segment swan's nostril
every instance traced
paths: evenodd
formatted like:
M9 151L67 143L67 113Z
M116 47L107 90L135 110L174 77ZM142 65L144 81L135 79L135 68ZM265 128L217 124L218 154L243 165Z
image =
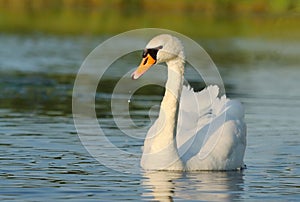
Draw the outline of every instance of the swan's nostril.
M147 57L144 61L143 65L146 65L148 60L148 59Z

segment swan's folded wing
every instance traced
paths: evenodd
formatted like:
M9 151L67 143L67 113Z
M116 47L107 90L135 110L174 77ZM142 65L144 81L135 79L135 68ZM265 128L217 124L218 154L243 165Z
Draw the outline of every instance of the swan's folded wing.
M177 147L178 145L180 155L186 154L190 154L194 153L199 150L203 142L206 138L205 136L206 132L200 132L204 135L197 135L197 145L192 144L195 134L199 132L206 125L211 122L214 116L213 112L216 111L212 107L214 104L216 109L222 107L218 106L222 103L215 103L220 102L218 97L219 91L218 86L209 86L201 91L199 92L194 92L194 90L188 86L183 86L183 88L180 102L178 122L177 131Z
M193 92L195 91L189 86L183 86L180 103L179 113L180 111L191 112L196 113L200 115L201 115L202 110L204 113L218 98L219 91L219 87L215 85L213 86L209 86L201 91L197 92Z
M245 137L244 110L240 102L233 100L227 99L226 96L218 97L219 89L217 86L209 86L200 92L194 92L190 87L184 87L181 99L177 131L177 144L179 153L183 161L186 162L195 156L198 159L204 159L208 154L209 156L211 152L218 143L222 133L226 133L226 137L222 146L223 150L228 152L227 155L230 160L229 153L238 151L242 154L240 155L235 154L234 156L243 156L243 150L245 147ZM229 141L227 145L228 147L226 151L225 146L226 141ZM232 145L230 140L233 140ZM235 147L241 147L238 149Z

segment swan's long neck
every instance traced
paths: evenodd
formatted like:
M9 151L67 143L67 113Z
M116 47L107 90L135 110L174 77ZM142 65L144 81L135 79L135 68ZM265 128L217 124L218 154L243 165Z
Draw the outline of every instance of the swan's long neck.
M160 116L164 117L164 126L162 129L164 130L163 137L169 141L173 141L176 147L176 138L175 138L177 130L177 125L179 106L180 98L182 89L184 69L182 60L178 59L176 60L172 60L167 63L168 67L168 78L166 84L166 88L163 100L162 100L160 112Z
M159 119L156 133L152 136L147 138L144 145L144 154L141 163L142 167L149 169L181 170L183 170L183 165L181 161L178 153L176 140L177 124L179 105L183 82L184 65L183 60L178 57L171 61L167 62L168 68L168 78L167 80L165 94L161 104L159 115ZM146 163L149 159L151 163Z

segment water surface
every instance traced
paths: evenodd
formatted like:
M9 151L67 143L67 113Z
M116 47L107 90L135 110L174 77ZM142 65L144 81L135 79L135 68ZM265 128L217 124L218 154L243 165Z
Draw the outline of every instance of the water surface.
M154 200L169 201L173 200L192 201L196 200L205 201L259 201L263 200L276 201L298 201L300 197L300 151L299 147L300 89L299 43L287 41L272 41L257 39L224 39L199 41L210 54L218 66L229 97L239 99L246 107L246 120L248 127L248 143L245 159L248 169L240 172L194 172L190 173L170 172L149 173L142 171L138 165L143 142L142 138L134 139L119 131L110 112L110 94L113 85L117 80L115 70L139 63L140 53L132 55L116 63L107 80L101 82L106 84L105 88L98 89L96 97L96 110L98 118L110 140L121 149L135 155L128 155L126 159L111 158L111 163L121 167L130 167L132 172L122 173L107 168L92 157L80 142L73 121L71 106L73 84L76 73L86 55L104 39L96 38L38 36L1 35L0 62L0 144L0 201L27 201L54 200L67 201ZM136 93L131 104L131 117L137 125L144 126L149 124L149 109L160 102L163 88L151 86L143 89ZM195 87L201 87L203 83L194 82ZM113 153L107 153L107 158L114 157Z

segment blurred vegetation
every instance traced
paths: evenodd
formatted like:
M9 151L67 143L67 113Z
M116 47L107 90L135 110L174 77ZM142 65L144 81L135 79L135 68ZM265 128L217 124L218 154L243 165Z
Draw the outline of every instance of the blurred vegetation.
M133 29L148 27L156 27L170 29L190 36L213 37L240 36L263 36L297 38L300 36L300 0L208 0L204 1L184 0L166 0L162 1L156 0L0 0L0 31L10 33L32 33L37 32L55 34L85 34L89 35L110 34L114 34Z

